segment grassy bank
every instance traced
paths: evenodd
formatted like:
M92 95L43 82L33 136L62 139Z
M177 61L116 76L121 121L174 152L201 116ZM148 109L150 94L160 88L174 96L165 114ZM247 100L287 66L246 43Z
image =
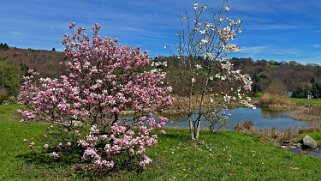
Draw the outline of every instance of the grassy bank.
M288 115L291 117L298 120L314 122L320 122L321 118L321 99L309 99L293 98L289 98L282 96L274 95L266 93L263 94L263 95L259 97L260 98L256 97L254 99L258 106L266 108L273 110L285 111L289 111L292 112Z
M309 99L295 98L291 98L291 101L297 104L297 105L312 106L316 106L321 107L321 99Z
M297 105L297 108L289 115L292 117L299 120L316 122L320 122L321 120L321 99L307 99L291 98L291 101Z
M28 143L44 132L46 125L37 123L17 123L18 115L15 113L16 105L10 105L8 106L0 106L0 180L61 180L68 179L75 180L82 179L87 180L91 179L98 180L204 180L232 180L265 179L276 180L283 179L292 180L296 179L303 180L321 180L321 160L306 156L294 154L279 148L273 146L272 144L261 141L259 137L247 135L242 133L229 131L215 134L211 134L204 132L201 137L203 144L195 146L189 139L188 132L183 130L167 130L167 134L160 137L158 144L149 150L149 154L154 161L142 173L130 172L115 173L111 176L105 177L91 177L87 175L81 175L73 174L74 170L70 164L54 163L38 163L30 162L30 152L23 142L23 139L28 139ZM321 133L315 132L313 136L321 140Z
M273 104L274 102L278 103L279 102L286 102L288 105L288 101L291 101L293 103L294 103L299 106L316 106L321 107L321 99L314 99L298 98L289 98L287 102L284 97L281 99L272 99L272 100L266 97L265 99L268 99L265 101L268 101L267 104ZM262 95L255 97L251 97L253 101L257 101L258 102L262 99Z

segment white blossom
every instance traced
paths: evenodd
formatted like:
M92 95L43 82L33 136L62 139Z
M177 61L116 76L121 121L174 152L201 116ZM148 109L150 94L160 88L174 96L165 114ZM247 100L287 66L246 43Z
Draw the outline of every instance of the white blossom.
M156 73L160 71L159 69L153 69L148 72L152 73Z
M163 66L167 67L167 61L166 61L162 63L163 65Z
M231 99L231 96L228 96L226 93L225 96L223 98L225 102L229 103Z
M196 65L196 69L201 69L203 67L201 65L197 64Z
M201 42L202 44L206 44L210 42L209 41L208 39L202 39Z
M226 44L224 48L225 52L239 52L240 51L240 47L235 44L227 44L227 46Z
M196 10L198 7L198 3L194 3L193 8Z
M202 12L205 11L206 7L204 4L202 7Z
M205 24L206 28L209 28L213 26L211 22L206 22Z
M236 21L236 24L240 24L241 22L240 18L239 20L238 18Z
M205 59L208 58L209 60L213 60L213 53L207 52L205 55Z
M229 6L225 6L224 11L225 9L225 13L226 12L230 11L230 7Z
M202 35L206 33L206 30L201 30L200 32Z
M154 65L156 67L160 66L160 62L155 62Z

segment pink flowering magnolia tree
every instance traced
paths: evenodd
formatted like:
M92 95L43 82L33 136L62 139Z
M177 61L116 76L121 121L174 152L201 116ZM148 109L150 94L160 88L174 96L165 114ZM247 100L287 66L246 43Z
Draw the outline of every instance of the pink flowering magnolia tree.
M58 124L68 130L72 130L75 124L91 125L90 134L84 138L70 144L77 144L84 149L83 160L88 160L101 167L113 168L115 163L115 155L127 153L136 157L140 166L148 164L151 160L145 153L146 147L157 143L157 134L151 135L152 130L162 127L168 119L156 115L165 108L172 105L172 99L170 95L171 89L164 85L165 74L160 72L149 72L144 69L151 63L146 52L141 53L140 48L132 48L117 44L118 40L99 36L100 25L96 24L92 27L93 31L92 38L85 34L85 29L81 27L75 29L75 22L68 27L75 32L71 35L65 34L62 42L64 46L65 58L61 63L65 65L66 73L57 79L44 78L36 79L36 73L32 71L25 77L20 96L20 101L29 106L29 110L19 110L23 117L23 121L32 120L40 116L50 122ZM133 113L133 118L129 119L120 118L122 114L129 111ZM59 151L51 154L53 158L59 158Z

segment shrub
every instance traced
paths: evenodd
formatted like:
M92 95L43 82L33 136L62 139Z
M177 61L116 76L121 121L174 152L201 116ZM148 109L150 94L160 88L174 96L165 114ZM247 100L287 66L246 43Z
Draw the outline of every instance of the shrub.
M292 128L288 128L281 131L279 131L274 128L260 129L256 129L255 126L254 122L252 120L248 120L243 122L238 122L235 127L235 128L236 131L240 131L250 133L257 135L259 135L266 140L267 140L274 143L276 145L290 145L292 142L293 144L293 138L297 135L298 131L298 130Z
M239 122L237 123L234 129L237 131L244 131L255 132L256 130L254 122L251 120L245 120L247 121Z
M260 99L260 103L263 107L274 108L290 108L294 105L293 104L290 99L284 96L277 95L273 95L268 93L264 93Z
M0 60L0 102L1 104L1 99L5 100L7 97L12 96L17 96L19 88L19 80L20 78L18 69L16 65L12 62L8 60Z
M269 128L267 129L263 129L258 131L259 134L265 138L272 142L276 145L280 146L281 145L291 145L294 141L294 139L297 135L298 131L297 129L289 128L279 131L273 128Z
M29 110L19 110L25 121L35 119L41 116L50 122L58 124L69 132L73 129L75 123L80 123L91 127L88 135L82 139L72 141L71 145L80 145L83 150L83 159L93 163L98 167L111 169L117 164L116 159L121 155L135 155L138 165L143 167L152 160L145 154L146 148L157 143L157 132L151 136L150 132L163 126L168 119L157 115L162 109L172 105L172 99L170 95L170 89L164 84L165 74L158 71L147 72L144 68L150 64L147 52L141 53L139 48L131 48L127 46L117 45L118 40L107 37L102 39L99 33L100 26L96 23L93 27L94 34L92 40L85 33L82 27L77 28L72 36L66 34L62 42L65 47L65 58L62 63L66 68L66 74L56 79L44 78L36 79L37 74L30 69L29 75L24 77L24 82L21 90L20 101L29 106ZM120 114L125 111L135 111L133 119L120 118ZM58 150L51 153L53 159L58 159L63 150ZM74 29L76 24L72 23L69 29Z
M8 95L8 93L6 89L2 88L0 88L0 103L1 105L3 101L7 99Z
M209 125L210 132L213 133L222 128L228 125L229 119L229 118L226 114L224 110L220 109L216 109L206 115L207 120Z

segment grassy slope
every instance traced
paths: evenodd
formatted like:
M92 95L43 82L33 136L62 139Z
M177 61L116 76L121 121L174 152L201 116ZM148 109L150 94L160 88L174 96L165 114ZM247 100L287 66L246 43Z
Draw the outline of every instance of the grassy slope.
M213 135L206 133L201 134L204 144L195 147L188 139L188 132L179 130L167 130L167 135L163 136L159 139L159 144L149 150L149 155L153 158L154 162L141 173L129 172L117 173L109 177L96 177L97 180L166 180L170 179L179 180L215 180L268 179L272 180L279 179L284 179L291 180L298 179L302 180L321 179L321 160L315 159L307 156L297 155L273 146L271 144L260 141L259 138L236 132L221 132ZM46 125L34 123L19 123L15 121L18 118L15 113L16 105L11 105L7 106L0 106L0 180L39 180L84 179L88 180L89 176L81 176L71 177L71 165L38 163L27 163L25 158L20 156L29 152L22 140L25 138L34 138L44 132ZM321 140L321 133L314 132L312 136L319 141Z
M17 105L0 105L0 170L0 180L30 180L41 179L45 176L49 174L51 179L55 178L58 174L53 172L53 170L44 170L44 167L38 169L35 165L26 163L25 159L22 156L27 153L31 153L27 147L27 144L33 141L40 135L45 131L46 125L42 124L32 123L20 123L16 121L19 118L16 112L16 109L22 106ZM23 142L24 138L25 139L29 140L25 143Z

